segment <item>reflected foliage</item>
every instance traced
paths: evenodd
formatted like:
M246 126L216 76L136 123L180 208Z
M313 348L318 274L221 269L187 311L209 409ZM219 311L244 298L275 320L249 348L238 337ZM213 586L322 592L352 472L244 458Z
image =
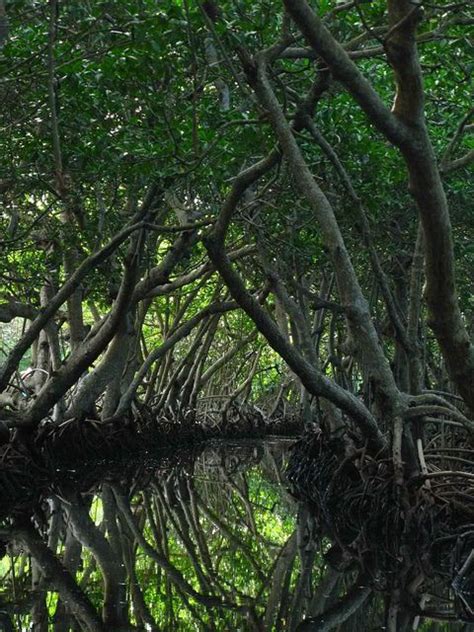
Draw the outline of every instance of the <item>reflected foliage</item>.
M0 630L64 631L75 630L206 630L218 632L225 630L381 630L386 618L385 597L383 591L373 592L374 582L361 575L354 563L343 568L334 558L334 546L324 537L314 512L287 493L284 472L288 458L288 441L267 441L258 443L212 444L194 453L144 459L122 474L119 468L97 474L98 480L90 487L91 473L76 473L76 482L53 486L38 507L26 512L24 505L2 522L3 547ZM462 630L462 624L455 624L452 604L425 595L426 610L436 610L440 623L418 621L413 607L406 612L406 630L417 624L419 630ZM133 476L123 474L134 469ZM90 488L84 492L84 480Z

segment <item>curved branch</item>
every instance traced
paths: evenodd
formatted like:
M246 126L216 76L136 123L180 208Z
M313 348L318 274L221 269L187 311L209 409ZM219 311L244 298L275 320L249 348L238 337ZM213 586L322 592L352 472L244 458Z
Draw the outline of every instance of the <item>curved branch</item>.
M33 404L19 425L26 427L36 427L49 411L56 403L79 378L82 374L94 361L107 346L125 318L132 299L132 292L135 285L138 272L139 262L143 246L143 239L139 236L134 241L128 254L124 274L117 298L108 318L95 336L85 342L72 353L67 364L63 365L44 386Z
M445 408L441 406L431 405L424 405L408 409L405 414L406 419L411 419L428 415L443 415L462 424L471 435L474 435L474 422L465 417L463 414L456 410L449 408Z
M375 420L364 404L355 397L315 370L286 339L272 319L247 290L241 278L233 268L221 244L208 237L204 242L209 255L215 266L224 280L232 296L253 321L256 327L265 337L270 345L297 375L311 394L327 398L353 418L360 428L362 432L372 443L376 450L383 450L386 446L386 442Z
M15 318L19 317L31 320L35 319L39 311L31 305L11 300L7 303L0 305L0 322L9 323Z
M417 202L425 237L426 299L430 315L430 325L440 346L450 376L468 405L474 410L474 346L471 342L460 309L456 290L452 233L448 207L435 156L424 119L424 99L421 68L417 52L416 33L420 12L414 12L411 0L388 0L390 36L385 43L389 60L394 70L397 89L393 113L388 110L370 84L362 75L343 49L334 39L305 0L283 0L286 8L311 46L326 62L333 73L350 92L375 126L383 133L386 138L401 150L410 175L410 190Z
M474 162L474 150L471 150L465 154L461 157L450 162L444 163L440 168L441 174L447 174L452 172L460 168L467 166L473 162Z
M84 260L74 273L68 278L57 293L39 313L26 332L11 350L5 362L0 369L0 391L4 390L27 349L31 346L41 331L62 305L74 292L88 273L96 266L104 261L134 232L142 227L142 222L137 222L123 229L102 248Z
M265 108L286 160L296 186L309 205L319 226L324 244L328 251L334 267L340 297L347 310L347 324L357 344L365 375L374 380L385 402L385 411L389 416L388 406L396 407L399 402L399 393L387 360L382 349L370 314L368 305L360 287L358 279L341 233L334 211L327 198L317 184L305 160L268 80L265 65L260 58L257 69L247 66L247 76L261 104Z
M398 120L375 91L371 84L362 74L341 45L334 39L321 20L313 11L305 0L284 0L286 9L316 53L326 62L335 78L342 82L370 119L383 134L396 145L405 144L409 137L408 131L405 125Z

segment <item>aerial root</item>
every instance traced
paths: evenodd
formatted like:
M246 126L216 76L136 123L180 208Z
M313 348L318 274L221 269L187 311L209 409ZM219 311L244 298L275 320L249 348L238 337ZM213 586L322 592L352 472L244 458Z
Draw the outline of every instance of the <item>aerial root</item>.
M356 564L370 577L374 588L389 592L417 581L416 593L433 590L440 585L454 591L460 616L468 619L474 615L474 559L470 567L469 577L464 567L474 546L474 469L467 442L463 446L458 434L434 436L424 452L426 471L405 481L402 490L392 459L374 459L360 445L348 453L347 446L341 438L328 437L318 430L307 433L293 448L287 471L291 491L299 499L308 503L322 531L336 545L329 551L328 561L332 566ZM402 598L416 602L408 593Z

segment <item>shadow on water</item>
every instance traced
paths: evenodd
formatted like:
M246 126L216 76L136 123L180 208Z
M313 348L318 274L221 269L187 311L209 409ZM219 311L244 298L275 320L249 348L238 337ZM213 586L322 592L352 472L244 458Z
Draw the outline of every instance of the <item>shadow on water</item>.
M315 512L289 494L284 474L291 442L279 439L256 442L213 442L196 450L171 453L130 463L106 464L95 470L64 473L45 492L35 507L17 506L1 521L0 602L0 631L117 631L124 630L233 632L332 630L360 632L390 628L387 593L358 568L356 560L344 565L335 556L335 544L323 535ZM403 629L424 631L471 630L470 624L460 620L453 593L442 581L433 592L421 594L418 602L408 604Z

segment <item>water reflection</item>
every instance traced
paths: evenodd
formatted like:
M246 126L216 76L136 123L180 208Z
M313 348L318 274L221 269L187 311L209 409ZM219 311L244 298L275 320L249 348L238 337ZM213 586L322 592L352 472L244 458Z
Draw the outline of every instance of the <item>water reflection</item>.
M335 571L330 544L319 536L313 515L286 492L283 474L289 442L279 440L252 444L213 444L194 455L146 461L126 468L127 474L115 467L84 493L95 477L93 472L81 472L76 482L56 482L33 512L22 507L2 522L0 611L0 630L115 631L119 630L242 632L323 630L358 631L386 629L386 605L383 594L373 593L355 567ZM467 626L453 621L448 603L442 602L447 619L436 622L420 620L413 611L407 614L404 630L468 630Z

